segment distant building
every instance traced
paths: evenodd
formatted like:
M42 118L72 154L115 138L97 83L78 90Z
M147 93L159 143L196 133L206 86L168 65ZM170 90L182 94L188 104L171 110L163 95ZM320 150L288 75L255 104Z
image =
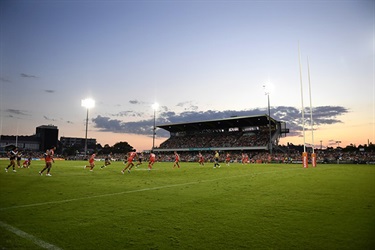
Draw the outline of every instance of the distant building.
M85 138L66 137L62 137L58 141L58 135L59 131L57 126L51 125L43 125L36 127L36 134L27 136L9 135L0 135L0 152L6 151L8 147L10 148L17 147L21 150L36 151L41 151L43 152L50 148L55 146L58 147L58 151L62 152L64 149L74 147L81 152L84 151ZM87 145L88 151L94 151L97 143L96 139L88 138L87 141Z
M63 149L64 148L75 147L81 149L83 149L85 144L85 138L66 137L60 137L60 143ZM87 145L88 151L91 151L95 149L96 145L97 144L96 139L91 138L87 138Z
M40 144L39 150L41 151L45 151L50 148L55 147L57 147L58 143L58 130L57 126L49 125L43 125L36 128L36 137L39 138Z
M0 135L0 150L3 151L8 147L17 147L21 150L40 151L44 151L54 146L58 146L58 130L57 126L49 125L43 125L36 128L36 134L28 136L10 135Z
M26 136L0 135L0 150L3 151L8 147L18 147L22 150L39 151L40 143L39 139L34 135L30 136Z

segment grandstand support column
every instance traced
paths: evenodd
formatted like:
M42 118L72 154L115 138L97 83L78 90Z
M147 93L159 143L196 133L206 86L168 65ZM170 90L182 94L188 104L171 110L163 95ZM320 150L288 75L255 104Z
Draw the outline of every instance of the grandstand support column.
M156 110L158 109L159 105L158 103L154 103L152 106L153 112L154 110L153 121L153 137L152 150L154 150L155 144L156 127Z

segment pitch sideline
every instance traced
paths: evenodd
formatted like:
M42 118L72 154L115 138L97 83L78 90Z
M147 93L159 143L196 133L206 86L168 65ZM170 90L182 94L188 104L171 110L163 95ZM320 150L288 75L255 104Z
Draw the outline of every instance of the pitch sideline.
M0 226L8 231L13 233L21 237L22 238L32 241L35 244L45 249L58 250L62 250L62 249L54 245L44 241L19 229L12 226L1 221L0 222Z

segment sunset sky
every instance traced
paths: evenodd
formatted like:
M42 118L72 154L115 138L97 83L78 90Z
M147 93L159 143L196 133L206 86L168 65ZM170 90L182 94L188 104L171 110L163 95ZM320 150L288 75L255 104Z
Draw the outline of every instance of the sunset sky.
M279 143L303 144L301 111L302 107L299 54L301 59L303 100L306 111L310 111L308 67L309 63L314 126L314 145L339 146L375 143L375 4L373 0L333 1L198 1L105 1L31 0L27 1L1 0L0 8L0 135L33 135L37 126L51 124L58 127L60 136L85 138L86 109L81 106L81 100L90 97L97 103L89 112L88 138L96 138L98 143L111 145L124 140L140 151L152 148L153 103L158 102L160 107L156 112L156 125L226 118L235 115L242 116L268 114L264 84L273 85L270 95L271 116L277 120L285 121L291 133ZM168 138L167 132L157 129L156 146ZM306 143L311 144L310 120L307 119Z

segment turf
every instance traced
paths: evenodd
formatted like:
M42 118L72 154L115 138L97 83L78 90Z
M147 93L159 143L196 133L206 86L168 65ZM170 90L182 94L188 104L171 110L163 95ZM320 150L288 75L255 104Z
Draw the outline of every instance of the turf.
M43 168L43 162L33 161L30 169L17 169L17 173L3 171L9 161L0 161L0 223L0 249L41 249L40 240L61 249L375 249L375 165L320 165L316 168L304 168L300 165L266 164L253 164L249 165L233 164L229 167L222 164L221 169L213 169L209 163L202 167L195 163L182 163L180 169L172 169L173 163L156 163L152 171L147 171L145 163L130 173L121 174L122 162L116 162L101 171L99 162L93 172L82 169L86 162L74 161L56 161L51 171L52 177L39 176L37 172ZM32 237L28 238L15 234L5 224Z

